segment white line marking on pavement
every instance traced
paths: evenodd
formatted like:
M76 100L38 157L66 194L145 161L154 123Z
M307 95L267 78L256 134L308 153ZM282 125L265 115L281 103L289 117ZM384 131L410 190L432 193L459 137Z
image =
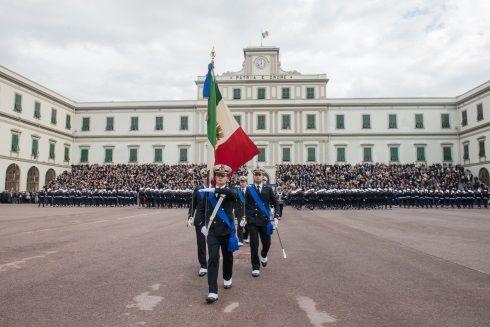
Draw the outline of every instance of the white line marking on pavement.
M149 292L145 292L133 298L136 303L126 305L126 308L132 308L137 307L141 310L149 311L153 310L154 307L163 300L163 297L157 296L153 296L149 295Z
M26 258L8 263L0 265L0 272L6 270L10 268L20 269L21 267L19 266L27 261L34 259L43 258L47 257L44 255L41 255L37 256ZM49 251L44 253L46 254L47 255L59 252L57 251Z
M103 222L119 220L124 219L139 217L154 214L159 212L153 212L151 213L143 214L130 216L115 218L117 219L110 219L94 221L81 223L78 221L68 221L72 223L72 225L66 226L60 226L60 227L44 229L31 231L26 231L22 233L26 234L30 234L36 232L40 232L54 230L59 229L63 227L68 227L81 225L99 223ZM78 224L75 222L79 222Z
M24 232L24 233L29 234L35 232L40 232L54 230L59 228L47 228L49 229L44 229L33 231Z
M151 215L159 212L153 212L151 213L143 214L130 216L122 217L116 219L125 219L137 217L149 215Z
M239 306L239 303L237 302L235 302L227 306L224 310L225 313L229 313L233 311L233 310Z
M306 312L311 324L316 327L322 327L324 323L332 323L337 320L326 313L322 311L318 311L316 308L316 303L311 299L300 295L297 299L300 308Z
M156 291L159 290L159 289L161 285L159 284L154 284L156 285L152 285L151 288Z

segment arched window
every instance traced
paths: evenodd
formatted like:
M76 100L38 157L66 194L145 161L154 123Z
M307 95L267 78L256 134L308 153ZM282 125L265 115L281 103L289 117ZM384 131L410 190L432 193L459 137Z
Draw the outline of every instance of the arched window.
M37 167L33 166L29 169L27 179L27 191L32 192L30 191L37 192L39 189L39 171Z
M45 181L45 185L47 185L53 180L56 178L56 174L54 170L53 169L49 169L46 174Z
M20 169L18 165L16 164L12 164L7 168L6 175L5 190L17 192L20 190Z
M479 172L479 180L487 186L487 187L490 186L490 179L488 170L485 168L481 168Z

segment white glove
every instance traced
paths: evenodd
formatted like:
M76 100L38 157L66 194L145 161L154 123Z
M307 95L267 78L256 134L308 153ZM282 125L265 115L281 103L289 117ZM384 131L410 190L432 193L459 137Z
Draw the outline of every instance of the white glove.
M215 192L215 188L211 187L209 188L204 188L199 190L199 192L208 192L213 193Z
M278 224L278 219L276 218L274 218L274 222L273 222L276 227Z
M201 233L205 236L208 236L208 231L206 227L207 226L203 226L201 229Z
M246 220L244 219L243 218L240 222L240 227L244 227L246 224Z
M193 225L193 221L192 218L189 218L188 221L188 226L192 226Z

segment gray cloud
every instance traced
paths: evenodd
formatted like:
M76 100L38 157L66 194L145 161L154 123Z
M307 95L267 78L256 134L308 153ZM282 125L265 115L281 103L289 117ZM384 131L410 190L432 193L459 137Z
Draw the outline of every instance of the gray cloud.
M250 45L259 45L261 29L271 34L263 43L280 47L282 68L286 70L296 70L305 74L326 73L329 79L328 97L456 96L490 79L490 22L486 16L490 9L490 4L483 0L458 1L454 0L421 0L414 2L356 0L347 2L302 0L264 1L153 1L147 0L67 1L3 0L0 15L0 29L5 32L0 39L0 64L76 101L147 100L195 99L197 91L194 82L196 76L205 74L211 48L216 47L216 73L240 70L243 59L243 48Z

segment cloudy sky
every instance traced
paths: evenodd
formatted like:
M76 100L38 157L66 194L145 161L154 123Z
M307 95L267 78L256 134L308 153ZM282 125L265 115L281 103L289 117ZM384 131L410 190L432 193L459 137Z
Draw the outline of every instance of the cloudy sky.
M330 80L326 93L331 98L456 96L490 80L490 0L420 0L416 1L378 0L335 1L331 0L210 0L206 1L190 0L169 1L165 0L49 0L2 0L0 7L0 64L75 101L176 100L194 100L197 94L195 83L196 76L205 74L213 45L217 53L215 68L217 74L241 69L244 47L261 45L260 30L270 32L262 44L280 47L282 68L306 74L325 73Z

